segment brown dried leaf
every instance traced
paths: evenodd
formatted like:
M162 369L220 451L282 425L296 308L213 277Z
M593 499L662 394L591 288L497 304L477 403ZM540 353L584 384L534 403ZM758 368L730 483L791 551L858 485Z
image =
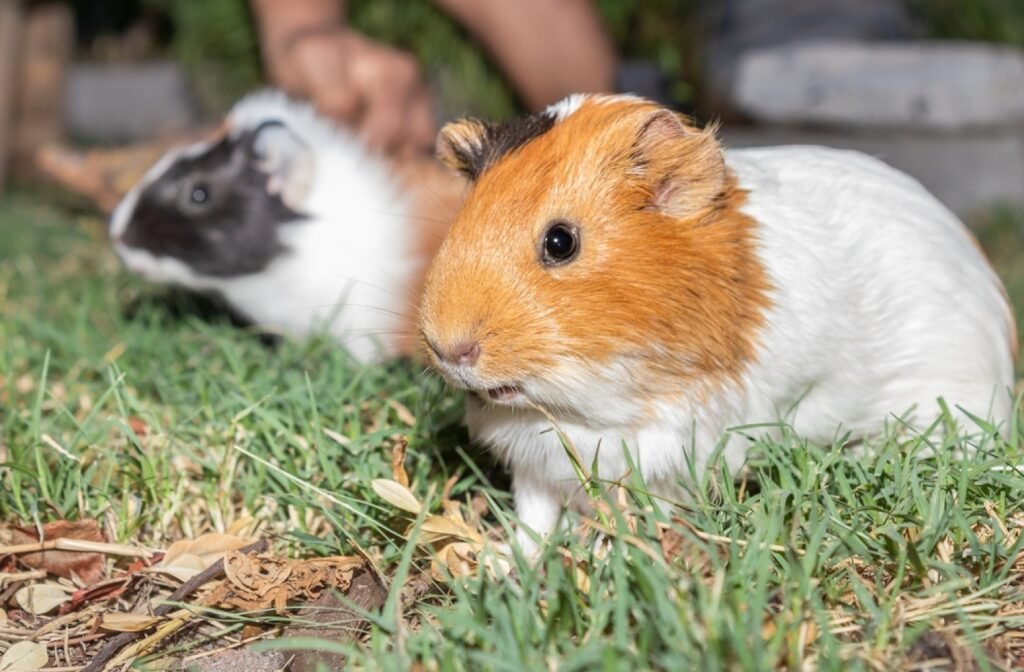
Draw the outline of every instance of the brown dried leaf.
M239 549L249 544L251 540L232 535L219 533L207 533L193 540L180 540L169 547L163 559L151 569L172 576L181 581L186 581L224 557L226 553Z
M473 545L463 542L454 542L441 549L432 560L430 570L431 575L434 580L440 582L446 582L453 578L460 578L472 575L477 569L476 556Z
M351 444L351 440L338 432L330 429L324 428L323 430L324 434L343 447L347 447Z
M15 600L22 609L34 615L40 615L47 614L71 599L69 593L62 586L52 582L25 585L15 593Z
M142 438L146 437L149 432L149 425L142 419L136 416L132 416L128 418L128 424L137 437Z
M396 442L392 450L391 463L394 480L401 485L407 488L409 487L409 481L408 476L404 468L404 462L408 445L408 441L404 437Z
M393 480L385 479L376 479L371 482L371 485L376 494L395 507L416 515L421 511L422 505L408 488L400 483Z
M578 590L583 593L588 593L590 590L591 583L589 574L581 564L577 564L575 568L575 582Z
M399 420L410 427L414 427L416 423L416 418L406 406L393 399L389 399L388 404L395 412Z
M14 643L0 658L0 672L8 672L38 670L46 666L49 660L47 649L45 645L37 642L27 640Z
M102 554L71 551L50 550L37 553L30 553L19 556L20 563L32 569L40 569L64 578L79 577L84 585L88 586L102 579L105 574L105 563ZM97 520L87 519L75 522L61 520L43 525L41 540L35 527L10 526L11 544L28 544L64 538L100 542L106 542Z
M308 600L315 599L326 589L346 591L351 583L353 573L365 566L365 561L360 556L352 556L298 560L276 558L263 554L244 554L232 552L225 557L225 569L226 579L210 595L208 604L221 604L247 610L265 609L271 607L283 614L288 603L296 599Z
M461 519L457 519L447 516L430 516L422 523L419 544L431 544L446 538L455 538L480 544L484 541L479 533L464 523Z
M259 525L259 521L249 515L235 520L227 527L227 535L236 536L242 538L251 538L256 531Z
M35 387L35 378L28 374L24 374L15 381L15 388L17 392L23 395L26 395L33 391Z
M225 574L228 580L236 589L257 597L262 598L287 581L292 572L292 564L288 559L254 555L245 555L236 551L228 554L225 559Z
M493 547L485 551L484 545L477 543L460 542L452 543L442 548L431 561L430 574L435 581L446 582L453 578L465 577L474 574L481 563L491 577L507 576L511 573L512 567L507 557L496 554Z
M101 629L114 632L140 632L148 629L162 622L165 618L141 614L136 614L116 612L103 613L99 625Z
M203 571L212 564L215 560L208 562L201 557L190 553L181 553L176 556L172 562L168 563L162 562L152 568L152 571L168 575L183 583Z
M110 579L76 591L71 596L71 600L63 606L60 611L61 615L77 610L82 604L97 600L111 600L122 594L131 582L130 575L114 579Z

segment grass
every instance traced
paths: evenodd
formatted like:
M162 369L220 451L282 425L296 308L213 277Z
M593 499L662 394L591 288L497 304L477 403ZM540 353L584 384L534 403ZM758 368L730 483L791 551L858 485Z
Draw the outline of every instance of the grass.
M680 519L668 520L651 505L637 482L596 520L576 519L535 566L516 556L509 576L492 577L485 569L447 585L426 580L432 549L408 540L411 517L376 496L370 482L392 476L391 453L399 435L410 441L406 463L413 492L437 512L444 483L453 477L452 499L484 515L475 525L500 531L511 517L503 472L469 444L459 424L461 402L432 377L405 363L361 368L327 342L269 344L208 311L202 302L144 285L122 273L107 249L100 222L54 209L35 194L17 194L0 203L0 522L97 518L115 541L158 547L253 517L278 551L298 556L348 554L360 546L391 581L389 603L358 643L334 645L369 669L629 669L924 669L941 659L960 669L1010 669L1024 665L1024 477L1020 430L1006 443L979 430L971 457L953 459L954 447L923 438L879 440L875 452L858 457L835 446L810 446L796 436L756 445L747 474L738 480L718 469L703 475ZM1024 304L1024 219L999 212L979 225L1019 310ZM219 623L272 623L270 616L218 614Z

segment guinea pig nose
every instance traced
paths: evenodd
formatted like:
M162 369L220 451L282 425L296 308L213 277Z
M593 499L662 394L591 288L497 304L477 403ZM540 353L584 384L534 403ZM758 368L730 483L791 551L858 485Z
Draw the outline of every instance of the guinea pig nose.
M465 341L457 344L446 352L442 352L441 358L453 365L471 367L477 363L480 355L480 347L478 342L474 341Z
M449 349L443 348L434 341L424 335L424 339L436 357L440 360L455 366L465 366L470 367L475 365L479 358L480 352L480 344L476 341L464 341L457 344L453 347Z

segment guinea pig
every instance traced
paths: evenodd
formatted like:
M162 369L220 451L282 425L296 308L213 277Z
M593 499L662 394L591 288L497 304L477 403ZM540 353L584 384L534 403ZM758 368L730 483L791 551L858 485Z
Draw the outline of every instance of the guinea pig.
M583 506L578 480L553 424L603 479L616 480L629 471L625 450L653 493L675 498L691 464L702 470L719 445L730 468L740 467L753 438L778 433L782 422L817 445L878 435L897 417L911 427L926 428L940 415L939 397L971 428L968 413L1006 423L1011 415L1015 327L1003 288L965 227L915 180L871 157L850 151L808 146L723 151L713 128L700 130L679 114L632 96L576 95L533 116L499 124L462 119L441 129L438 156L473 184L427 273L419 314L420 335L428 360L453 386L468 390L466 418L473 438L489 446L510 467L517 513L523 524L541 534L551 531L565 504ZM756 423L773 423L775 429L727 431ZM528 549L532 538L521 529L519 538Z
M317 115L309 105L288 99L281 92L267 91L248 96L234 106L221 130L212 139L167 152L118 204L108 230L117 254L130 270L150 280L218 295L241 316L263 328L299 338L325 329L362 362L407 353L415 343L415 307L427 263L462 198L465 183L430 157L390 162L368 152L356 137Z

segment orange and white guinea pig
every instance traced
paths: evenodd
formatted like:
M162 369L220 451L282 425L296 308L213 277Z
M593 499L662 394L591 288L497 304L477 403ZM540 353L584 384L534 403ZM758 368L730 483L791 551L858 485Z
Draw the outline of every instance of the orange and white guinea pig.
M726 462L739 466L751 437L727 432L730 427L783 420L806 439L828 445L841 436L870 437L897 415L913 427L927 427L939 414L940 396L950 407L1004 423L1011 413L1015 330L1005 292L966 228L915 180L873 158L855 152L806 146L724 151L711 129L699 130L678 114L636 97L576 95L534 116L499 125L466 119L448 124L439 135L438 156L474 183L427 274L418 320L424 347L437 370L455 386L470 391L466 419L473 437L491 447L512 470L517 512L523 523L541 533L551 530L565 502L579 496L577 479L544 408L590 466L596 458L601 478L616 479L626 473L625 445L652 491L672 495L691 458L699 469L724 436Z

